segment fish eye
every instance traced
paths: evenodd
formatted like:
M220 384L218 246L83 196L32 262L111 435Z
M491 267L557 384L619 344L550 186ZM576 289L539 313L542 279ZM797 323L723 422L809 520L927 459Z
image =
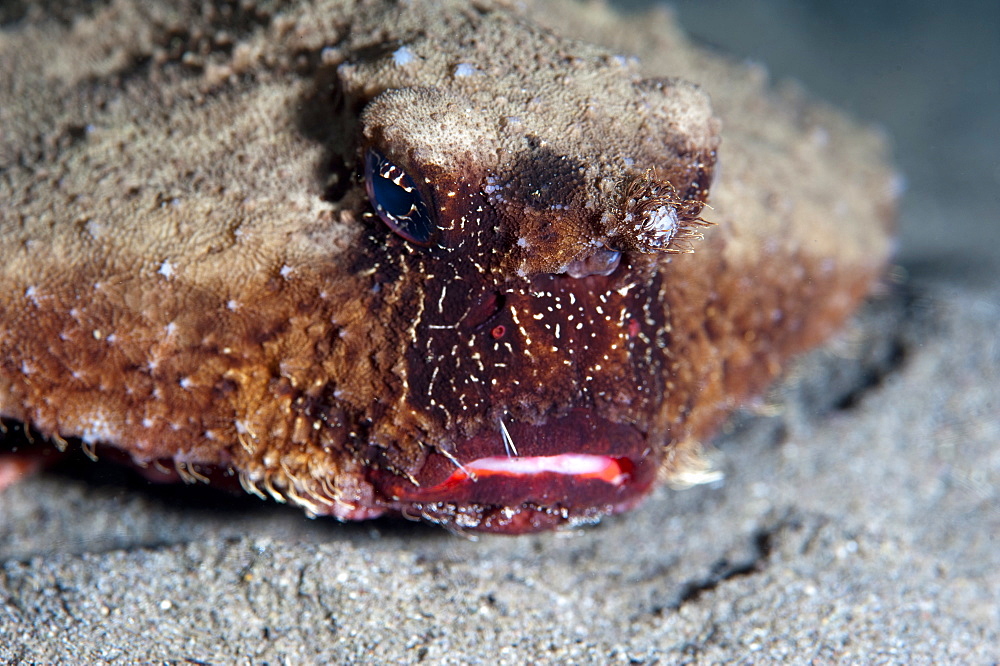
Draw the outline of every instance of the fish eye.
M418 245L428 245L433 242L437 227L431 217L430 212L413 180L406 172L375 149L368 149L365 158L365 176L366 188L371 204L384 223L396 234Z

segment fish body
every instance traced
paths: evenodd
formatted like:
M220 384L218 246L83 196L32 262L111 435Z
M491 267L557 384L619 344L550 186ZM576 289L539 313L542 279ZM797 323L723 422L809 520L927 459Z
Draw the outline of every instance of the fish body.
M353 520L392 514L416 516L459 529L517 533L583 523L635 506L661 478L681 479L698 469L697 446L731 409L764 390L793 355L829 337L861 300L884 268L891 245L892 184L880 140L828 110L768 92L758 73L692 48L661 18L641 61L627 55L610 13L594 28L583 10L567 27L601 46L559 33L553 4L525 9L506 2L327 2L316 3L147 6L125 2L103 5L71 25L29 25L5 35L0 50L4 71L0 179L0 416L24 422L45 436L119 448L140 465L170 465L189 478L230 474L251 492L297 503L310 513Z

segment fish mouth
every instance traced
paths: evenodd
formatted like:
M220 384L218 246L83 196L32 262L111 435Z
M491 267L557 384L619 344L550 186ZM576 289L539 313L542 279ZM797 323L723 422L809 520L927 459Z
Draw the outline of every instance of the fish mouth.
M632 509L652 489L660 459L642 431L631 425L611 422L585 409L577 409L541 424L501 421L495 431L483 433L458 443L453 452L431 451L417 472L405 477L375 466L368 474L382 505L391 511L436 522L455 529L482 532L518 534L595 522L604 516Z

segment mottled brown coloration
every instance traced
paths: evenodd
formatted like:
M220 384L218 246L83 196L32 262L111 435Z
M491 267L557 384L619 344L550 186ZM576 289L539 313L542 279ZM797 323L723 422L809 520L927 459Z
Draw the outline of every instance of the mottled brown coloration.
M119 447L140 464L171 460L186 476L232 468L249 490L296 502L312 513L356 519L397 511L461 528L516 532L587 521L634 505L660 476L683 478L703 439L727 411L761 391L791 355L823 340L844 320L885 265L892 200L880 142L834 113L767 92L759 75L688 46L665 16L630 25L598 8L547 3L525 10L503 2L326 2L221 6L186 3L157 8L123 1L97 7L71 25L24 25L1 36L0 237L0 415L29 423L45 435ZM384 212L394 177L428 212L429 227ZM430 234L417 244L392 232L380 215L405 235Z

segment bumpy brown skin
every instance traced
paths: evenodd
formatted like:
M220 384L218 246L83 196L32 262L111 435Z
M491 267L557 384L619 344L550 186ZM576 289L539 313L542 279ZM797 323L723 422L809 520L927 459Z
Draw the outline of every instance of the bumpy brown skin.
M526 10L487 0L479 2L320 2L206 7L205 3L103 3L71 24L21 23L0 36L0 244L0 415L28 423L45 435L119 447L140 464L169 461L185 476L234 469L247 489L298 502L311 513L358 519L393 511L463 528L517 533L584 521L634 505L659 475L678 479L691 469L698 444L731 408L764 389L789 356L823 340L847 317L882 269L889 251L890 181L879 140L825 110L766 92L759 72L728 64L685 43L665 15L628 24L598 8L545 2ZM481 492L488 482L441 486L459 465L510 452L499 433L503 423L522 457L587 452L629 461L633 481L611 490L550 475ZM397 236L374 215L361 175L367 150L374 148L415 180L439 227L426 247ZM666 209L676 212L681 229L669 243L649 232ZM623 252L611 275L589 274L615 249ZM714 223L698 241L699 213ZM556 31L605 44L598 48Z

